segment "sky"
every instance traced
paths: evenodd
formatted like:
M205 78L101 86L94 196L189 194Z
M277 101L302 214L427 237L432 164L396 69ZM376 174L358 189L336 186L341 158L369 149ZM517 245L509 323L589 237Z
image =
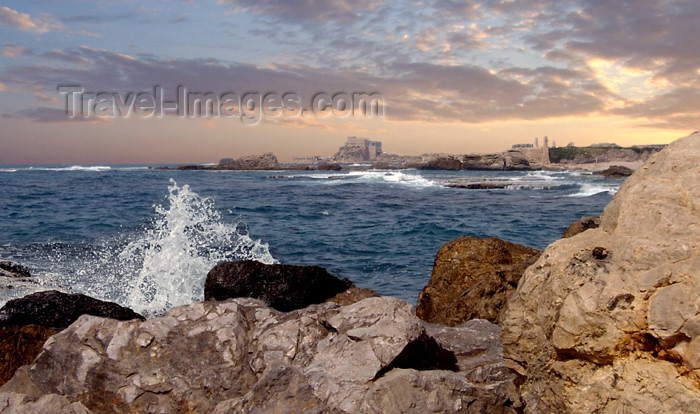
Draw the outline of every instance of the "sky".
M204 163L271 151L283 162L295 156L331 156L349 135L382 141L385 152L401 154L498 152L546 136L557 145L614 142L620 145L664 144L694 132L700 122L700 49L697 44L700 3L696 0L663 1L553 0L416 1L348 0L189 0L137 1L0 0L0 163Z

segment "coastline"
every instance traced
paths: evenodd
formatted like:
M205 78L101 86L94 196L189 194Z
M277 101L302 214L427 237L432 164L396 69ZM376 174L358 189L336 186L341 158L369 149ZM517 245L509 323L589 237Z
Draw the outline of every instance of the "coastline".
M263 281L262 291L186 304L149 319L122 321L84 314L46 342L47 333L9 327L9 347L22 354L25 335L39 335L43 347L34 361L18 369L12 379L0 388L0 401L18 411L101 412L115 406L126 412L156 407L167 413L181 408L218 413L255 409L267 413L290 407L317 412L404 412L410 409L445 412L499 412L506 413L638 411L692 413L700 403L699 370L696 355L700 334L696 326L700 314L693 301L698 297L698 209L687 208L700 200L697 166L700 155L700 139L692 135L669 146L627 179L600 218L600 225L552 243L541 253L532 250L519 259L524 270L516 270L498 242L474 238L461 250L448 243L436 261L457 273L473 267L473 262L483 262L485 271L463 286L443 282L443 271L434 271L436 289L453 290L458 300L477 300L489 314L451 327L419 320L411 303L388 296L359 295L357 303L324 302L282 311L275 308ZM498 288L516 289L497 298L487 286L490 271ZM238 272L225 276L211 270L207 277L238 279ZM184 358L193 349L207 358ZM275 293L286 300L294 293L283 291ZM459 310L452 297L443 304ZM250 275L267 281L268 274ZM501 281L504 270L514 273Z

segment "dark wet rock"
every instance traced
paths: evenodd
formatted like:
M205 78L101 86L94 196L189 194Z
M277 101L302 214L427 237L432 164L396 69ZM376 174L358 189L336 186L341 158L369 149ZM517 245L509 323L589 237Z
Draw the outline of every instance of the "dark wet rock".
M255 261L247 260L243 261L222 263L216 266L208 273L205 284L205 300L223 300L231 298L250 297L262 300L270 306L281 311L289 311L320 303L348 289L352 284L349 280L337 278L329 273L324 268L317 266L305 266L274 264L269 265Z
M449 183L444 186L451 188L472 189L480 190L489 189L503 189L508 188L509 185L513 185L510 183L498 183L482 182L477 183Z
M612 165L608 168L602 171L594 173L598 175L602 175L606 178L617 179L624 178L629 176L635 171L625 166Z
M342 168L340 164L332 163L328 164L319 164L317 168L318 170L335 171L340 171Z
M453 326L457 326L471 319L480 318L496 323L506 302L517 286L520 277L527 267L536 260L540 252L532 248L511 243L495 238L478 238L465 236L447 243L441 247L436 256L432 274L429 282L419 295L417 306L417 316L429 322Z
M56 330L38 325L26 325L22 326L6 326L0 327L0 386L11 379L17 369L21 366L32 363L34 359L39 353L46 340L57 332Z
M107 302L92 298L82 294L69 294L56 291L45 291L28 295L22 298L10 300L0 309L0 326L21 325L34 324L57 329L64 329L84 314L110 318L121 320L144 319L144 317L127 308L111 302Z
M0 257L0 277L31 277L30 270L29 268L23 265L2 259Z
M572 223L563 233L562 238L567 238L572 237L585 231L591 229L598 228L600 224L600 217L596 216L585 216L579 220Z

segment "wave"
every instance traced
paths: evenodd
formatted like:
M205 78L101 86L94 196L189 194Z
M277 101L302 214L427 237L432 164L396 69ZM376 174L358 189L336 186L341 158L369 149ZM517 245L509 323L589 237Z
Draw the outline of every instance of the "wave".
M353 182L376 183L386 183L403 185L415 187L432 187L441 185L433 181L425 178L418 174L412 174L394 170L384 170L378 171L356 171L333 173L321 173L299 174L268 176L268 178L323 180L324 184L328 184L333 185Z
M83 171L90 172L119 171L135 171L148 170L149 166L118 166L98 165L92 166L73 165L69 166L36 166L22 167L0 168L0 172L9 172L32 171L44 171L67 172Z
M408 174L401 171L388 170L386 171L360 171L347 173L347 176L355 178L359 181L372 182L383 182L387 183L405 185L413 187L427 187L440 186L435 182L425 178L417 174Z
M569 194L568 197L587 197L602 193L606 193L612 195L616 194L619 188L619 185L611 185L587 183L578 184L578 192L571 194Z
M254 260L266 263L277 263L269 250L268 244L252 239L244 222L226 222L215 207L213 199L201 197L187 185L179 186L171 178L166 203L154 206L155 213L148 224L141 229L121 232L94 244L74 243L44 243L32 248L33 268L38 267L37 280L52 280L52 288L81 293L100 299L119 303L147 316L158 315L173 307L203 300L205 278L210 269L220 262L240 260Z
M33 167L35 166L19 169L25 171L55 171L59 172L72 171L95 171L99 172L112 170L112 166L91 166L71 165L73 166L49 167Z
M155 206L156 216L153 227L129 243L118 255L121 262L136 268L125 302L133 309L151 313L203 299L203 288L205 276L212 267L222 261L251 259L267 263L277 263L269 251L268 245L250 238L245 223L226 223L215 208L213 199L200 197L186 185L181 187L171 178L167 206Z

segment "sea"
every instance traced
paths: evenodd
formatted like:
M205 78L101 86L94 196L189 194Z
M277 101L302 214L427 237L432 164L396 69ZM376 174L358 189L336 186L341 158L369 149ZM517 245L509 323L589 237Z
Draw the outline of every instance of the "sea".
M350 279L358 286L407 300L415 306L417 296L430 278L436 252L445 243L463 235L498 238L541 249L558 239L570 223L584 216L599 215L622 183L586 173L541 171L521 172L389 170L323 171L251 171L169 170L140 165L0 165L0 257L26 265L31 269L31 279L0 279L0 307L8 300L48 289L88 295L120 304L152 317L170 308L203 299L203 285L209 269L223 261L250 259L262 262L322 266L336 276ZM450 186L488 182L492 189L469 189Z

